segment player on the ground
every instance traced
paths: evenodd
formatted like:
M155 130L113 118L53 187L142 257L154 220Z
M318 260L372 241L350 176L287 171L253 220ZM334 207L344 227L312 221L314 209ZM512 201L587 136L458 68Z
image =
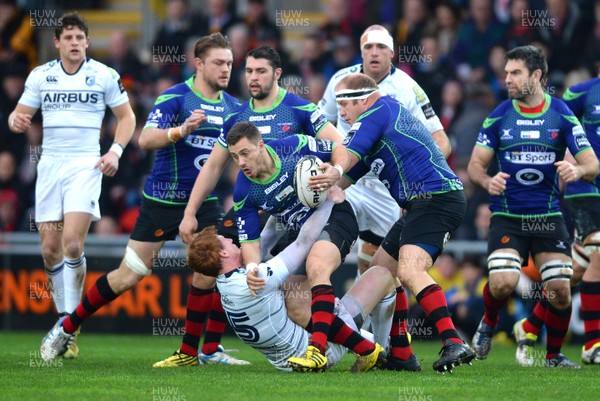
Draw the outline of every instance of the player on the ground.
M136 120L125 91L116 70L85 56L90 42L87 22L78 13L67 13L61 17L55 31L54 45L59 51L59 58L34 69L27 79L24 92L8 120L10 131L21 134L30 128L32 117L41 106L42 111L44 135L36 185L35 219L41 240L43 258L53 300L60 318L72 312L80 302L86 273L86 260L84 252L85 239L92 220L100 220L99 198L101 190L102 174L113 177L118 169L120 156L133 135ZM108 152L100 156L100 129L107 105L111 109L117 120L115 141ZM72 341L65 358L76 358L79 352L76 341Z
M344 152L344 147L327 140L320 140L303 135L297 135L265 144L257 127L247 122L239 122L230 130L227 140L229 151L241 170L238 176L234 191L234 204L243 259L246 264L262 262L261 241L259 226L259 210L277 217L279 225L287 232L287 243L293 240L304 222L315 211L301 204L293 187L294 169L299 159L306 154L314 155L327 162L334 153ZM317 371L323 368L327 362L325 351L330 328L334 319L334 309L335 297L330 276L350 250L358 234L358 227L354 213L348 202L344 201L333 208L327 224L315 244L311 247L306 260L306 272L312 293L312 337L304 357L292 357L288 361L291 368L298 371L312 370ZM383 354L385 350L378 345L375 349L364 350L369 353Z
M226 117L222 133L197 177L179 228L180 235L184 242L189 243L198 226L196 214L215 187L229 159L229 153L227 149L227 136L231 127L238 121L253 121L259 128L265 141L302 133L307 135L341 142L342 138L333 125L329 123L314 104L298 96L279 87L278 82L282 74L280 57L276 50L267 46L261 46L249 52L246 59L246 79L251 99L244 103L241 108ZM235 222L235 214L232 208L226 215L219 229L219 233L237 242L237 228ZM180 351L184 353L193 351L182 344ZM191 316L188 303L188 316Z
M461 340L451 320L443 291L426 272L440 254L449 236L462 221L467 206L461 182L448 166L443 155L425 126L395 99L380 95L375 81L366 75L358 73L345 76L336 87L336 100L340 106L342 116L352 127L344 142L348 151L333 153L331 160L333 167L326 165L324 174L310 178L312 188L326 188L341 178L340 171L349 171L347 177L340 181L344 188L371 170L384 184L399 206L405 209L402 236L393 226L374 257L391 271L414 293L419 304L436 326L443 343L440 359L433 364L435 371L444 372L462 363L470 363L474 356L473 350ZM398 255L397 259L389 255Z
M579 181L566 184L564 197L577 231L576 238L572 248L574 274L571 280L571 287L582 281L580 290L582 317L584 322L585 342L582 351L582 361L587 364L600 364L600 175L590 183ZM580 120L585 130L588 139L596 155L600 155L600 138L598 134L600 127L600 113L596 106L600 104L600 78L594 78L588 81L570 87L563 95L563 99L567 105ZM531 350L544 323L544 318L548 308L547 297L537 303L531 315L515 324L514 332L519 344L516 357L520 363L531 363Z
M335 98L335 88L341 79L352 73L360 72L372 78L377 82L380 94L395 98L412 114L424 124L446 158L450 155L451 147L440 121L432 107L427 95L418 84L409 75L393 66L394 49L392 37L385 28L379 25L373 25L366 29L361 38L360 45L363 63L339 70L329 82L319 107L330 121L336 121L337 128L344 136L350 130L350 126L342 117ZM368 173L355 184L346 190L347 198L355 210L360 230L357 255L359 269L361 273L368 268L377 249L392 226L400 215L400 208L387 189L374 173ZM391 350L386 368L396 370L419 370L418 360L414 357L406 336L407 329L408 301L403 287L399 285L396 290L384 298L372 313L371 322L376 341L385 347L388 343L388 335L391 340ZM391 306L395 299L395 311ZM396 318L392 325L392 313Z
M545 291L551 295L544 321L548 328L546 364L551 367L579 367L559 352L568 329L571 313L571 301L569 281L572 274L570 238L559 207L559 178L568 183L582 179L590 181L598 174L598 161L578 120L563 102L546 94L543 87L547 74L547 63L541 51L533 46L522 46L506 53L506 82L510 99L500 104L484 122L468 167L471 181L489 191L492 216L488 246L489 281L484 288L485 313L473 340L473 346L479 359L485 359L489 353L494 329L497 324L498 314L518 284L521 267L531 253L540 272ZM492 177L486 172L493 159L497 161L498 173ZM566 148L574 155L578 164L573 164L564 159ZM518 361L524 365L532 365L531 361Z
M290 370L287 363L288 357L304 355L309 341L308 331L303 328L309 325L309 309L305 308L305 317L299 325L289 319L285 305L285 294L280 288L291 274L296 274L327 221L334 203L344 200L340 189L335 195L332 187L325 203L318 208L304 223L296 240L274 258L256 267L242 265L241 251L231 240L216 236L215 230L205 229L190 243L189 266L205 274L218 276L217 283L229 321L240 339L265 355L272 365L281 370ZM372 346L354 332L370 310L393 286L393 278L385 268L373 269L359 279L342 299L329 335L331 339L359 351L361 347ZM330 341L326 352L328 368L337 362L348 349ZM252 296L248 289L246 274L253 274L263 278L262 288L256 291L258 297ZM377 358L369 358L360 356L351 371L366 371L374 366ZM263 239L271 224L267 224L261 235ZM300 286L297 291L306 291ZM213 262L220 259L220 265ZM343 321L351 327L344 326Z
M73 313L64 319L60 320L45 338L41 348L41 355L46 360L51 359L64 352L64 345L70 342L73 334L86 318L149 275L160 250L165 241L175 239L178 225L197 174L218 139L224 116L239 107L239 102L223 91L227 87L233 58L229 41L219 33L198 39L195 49L196 74L192 78L169 89L157 99L140 138L140 146L147 149L158 149L153 168L145 183L140 213L126 250L125 256L119 268L99 278ZM199 211L197 217L203 227L219 224L222 218L222 210L214 193ZM193 324L202 324L210 307L215 279L209 278L210 283L208 287L195 288L197 276L195 276L189 299L203 291L208 299L202 307L204 312L195 309ZM186 324L186 342L196 342L191 348L197 352L199 337L191 338ZM228 363L234 363L224 353L219 352L203 358L226 359ZM177 360L185 365L198 365L198 357L194 356L183 360Z

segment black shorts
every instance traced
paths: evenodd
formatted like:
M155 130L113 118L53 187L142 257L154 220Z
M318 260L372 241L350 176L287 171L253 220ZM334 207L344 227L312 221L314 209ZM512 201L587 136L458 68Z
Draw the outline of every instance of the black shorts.
M583 240L590 234L596 232L600 232L600 196L577 196L579 197L565 199L568 209L577 231L577 235Z
M559 253L571 256L571 240L566 225L562 216L536 216L510 217L499 215L493 215L491 219L489 236L488 241L488 255L499 249L516 249L523 261L522 266L527 265L530 252L533 257L542 252L546 252Z
M352 248L358 236L359 231L358 224L354 211L349 202L345 201L343 203L337 204L333 207L329 218L319 239L329 239L339 250L343 261ZM285 244L286 246L292 243L298 237L299 231L289 231L287 237ZM283 245L281 240L277 247Z
M144 198L142 198L139 215L130 238L133 240L144 242L157 242L174 240L179 232L179 226L183 217L186 205L174 205L166 204ZM217 226L221 224L223 214L223 210L217 200L211 200L203 203L196 215L198 222L198 232L209 226Z
M240 246L236 221L236 217L235 212L232 207L225 215L221 223L217 228L218 234L233 240L234 244ZM266 224L268 220L269 216L267 213L260 213L259 216L260 231L262 231Z
M400 247L407 244L423 244L434 247L429 252L434 261L443 249L450 235L462 223L466 210L466 199L463 191L452 191L447 193L429 195L427 199L416 199L410 202L403 212L403 216L392 226L381 245L386 252L395 259L398 259Z

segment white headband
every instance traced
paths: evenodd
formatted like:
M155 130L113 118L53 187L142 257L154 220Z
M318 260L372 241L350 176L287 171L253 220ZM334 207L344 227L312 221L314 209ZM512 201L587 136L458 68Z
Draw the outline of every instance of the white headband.
M335 92L336 101L341 100L355 100L364 99L368 97L372 94L379 90L376 88L362 88L360 89L343 89Z
M365 45L370 44L382 44L386 46L391 50L394 51L393 39L390 34L386 31L382 30L373 30L366 33L362 35L361 40L361 51Z

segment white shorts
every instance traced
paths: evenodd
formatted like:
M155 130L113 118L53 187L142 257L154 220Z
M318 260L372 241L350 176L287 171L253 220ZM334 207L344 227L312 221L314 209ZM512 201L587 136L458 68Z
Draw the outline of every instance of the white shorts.
M392 226L400 217L400 208L397 203L391 196L388 190L374 174L368 173L355 184L349 187L346 191L346 198L352 206L356 215L360 232L369 231L383 239L385 237Z
M42 156L37 167L35 222L62 221L65 214L71 212L84 212L92 215L94 221L100 219L99 199L101 190L102 174L99 169L94 167L99 160L99 156L72 157Z

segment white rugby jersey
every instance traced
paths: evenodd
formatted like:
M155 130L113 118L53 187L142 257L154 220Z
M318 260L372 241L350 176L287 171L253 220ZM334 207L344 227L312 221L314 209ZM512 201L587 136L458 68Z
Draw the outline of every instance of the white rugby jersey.
M66 73L59 58L34 69L27 78L24 92L18 103L29 107L42 109L43 123L43 155L59 155L96 156L100 154L100 130L106 107L116 107L128 102L128 96L121 83L119 75L115 70L90 58L86 58L77 72L73 74Z
M293 322L288 316L283 293L279 288L289 275L288 271L283 262L276 257L267 262L268 268L266 272L259 272L259 277L266 279L266 285L256 298L251 295L246 282L246 268L239 268L217 278L217 284L221 297L223 307L229 322L239 338L249 345L263 354L273 366L279 369L288 370L287 361L290 357L304 354L309 341L308 332L302 327Z
M390 73L384 79L378 83L380 94L389 96L396 99L426 126L430 133L444 129L440 121L432 107L427 95L419 85L411 77L401 70L397 69L392 65ZM350 125L340 116L339 107L335 99L335 87L342 78L352 73L363 73L362 64L358 64L353 66L345 68L339 71L332 77L318 106L329 121L337 121L337 127L340 132L345 135L350 129Z

